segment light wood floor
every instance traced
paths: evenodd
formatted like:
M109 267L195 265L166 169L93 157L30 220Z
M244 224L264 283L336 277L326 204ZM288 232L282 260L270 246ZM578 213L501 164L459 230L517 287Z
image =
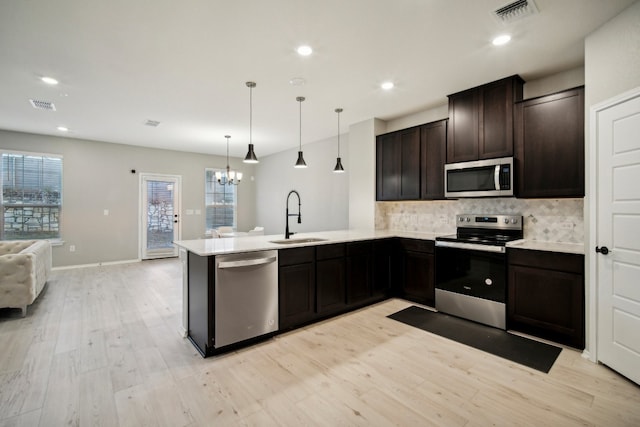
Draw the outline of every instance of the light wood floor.
M401 300L392 300L302 329L227 355L202 360L189 342L181 337L181 265L178 260L162 260L122 265L55 271L43 294L28 310L27 318L20 318L20 310L0 310L0 426L135 426L320 425L483 426L552 425L640 426L640 388L604 366L589 363L576 351L564 349L549 374L543 374L384 317L411 304Z

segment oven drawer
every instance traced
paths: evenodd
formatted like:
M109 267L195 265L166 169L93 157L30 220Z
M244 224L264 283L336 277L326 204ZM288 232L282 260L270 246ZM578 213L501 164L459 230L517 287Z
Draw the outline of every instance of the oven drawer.
M506 303L506 254L436 246L436 288L451 292L503 303Z

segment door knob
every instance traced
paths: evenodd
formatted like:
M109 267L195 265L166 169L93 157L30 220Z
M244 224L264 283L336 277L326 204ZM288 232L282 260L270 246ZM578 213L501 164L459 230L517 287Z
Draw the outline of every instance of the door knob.
M601 247L596 247L595 249L596 253L600 253L604 255L607 255L609 253L609 249L605 246Z

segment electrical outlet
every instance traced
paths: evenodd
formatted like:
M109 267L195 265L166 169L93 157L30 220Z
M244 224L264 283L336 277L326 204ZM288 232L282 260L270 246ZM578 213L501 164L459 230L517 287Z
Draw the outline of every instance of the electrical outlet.
M70 245L69 247L69 251L71 252L75 252L76 250L76 249L75 245Z
M104 209L103 211L103 215L106 216L110 215L109 214L109 210L108 209Z
M449 222L449 220L447 216L443 215L442 215L438 218L440 219L440 223L443 224L448 224Z

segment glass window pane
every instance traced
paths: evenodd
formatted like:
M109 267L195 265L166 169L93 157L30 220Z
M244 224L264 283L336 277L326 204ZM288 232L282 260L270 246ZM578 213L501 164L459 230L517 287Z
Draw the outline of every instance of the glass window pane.
M237 186L233 185L226 185L218 183L215 177L216 169L206 169L205 174L205 213L206 229L214 229L221 226L230 226L235 228L236 224L236 212L237 206L236 202L237 198L236 196Z
M60 238L59 222L62 203L62 157L3 152L0 169L2 185L2 209L3 215L0 230L2 240L56 238Z

